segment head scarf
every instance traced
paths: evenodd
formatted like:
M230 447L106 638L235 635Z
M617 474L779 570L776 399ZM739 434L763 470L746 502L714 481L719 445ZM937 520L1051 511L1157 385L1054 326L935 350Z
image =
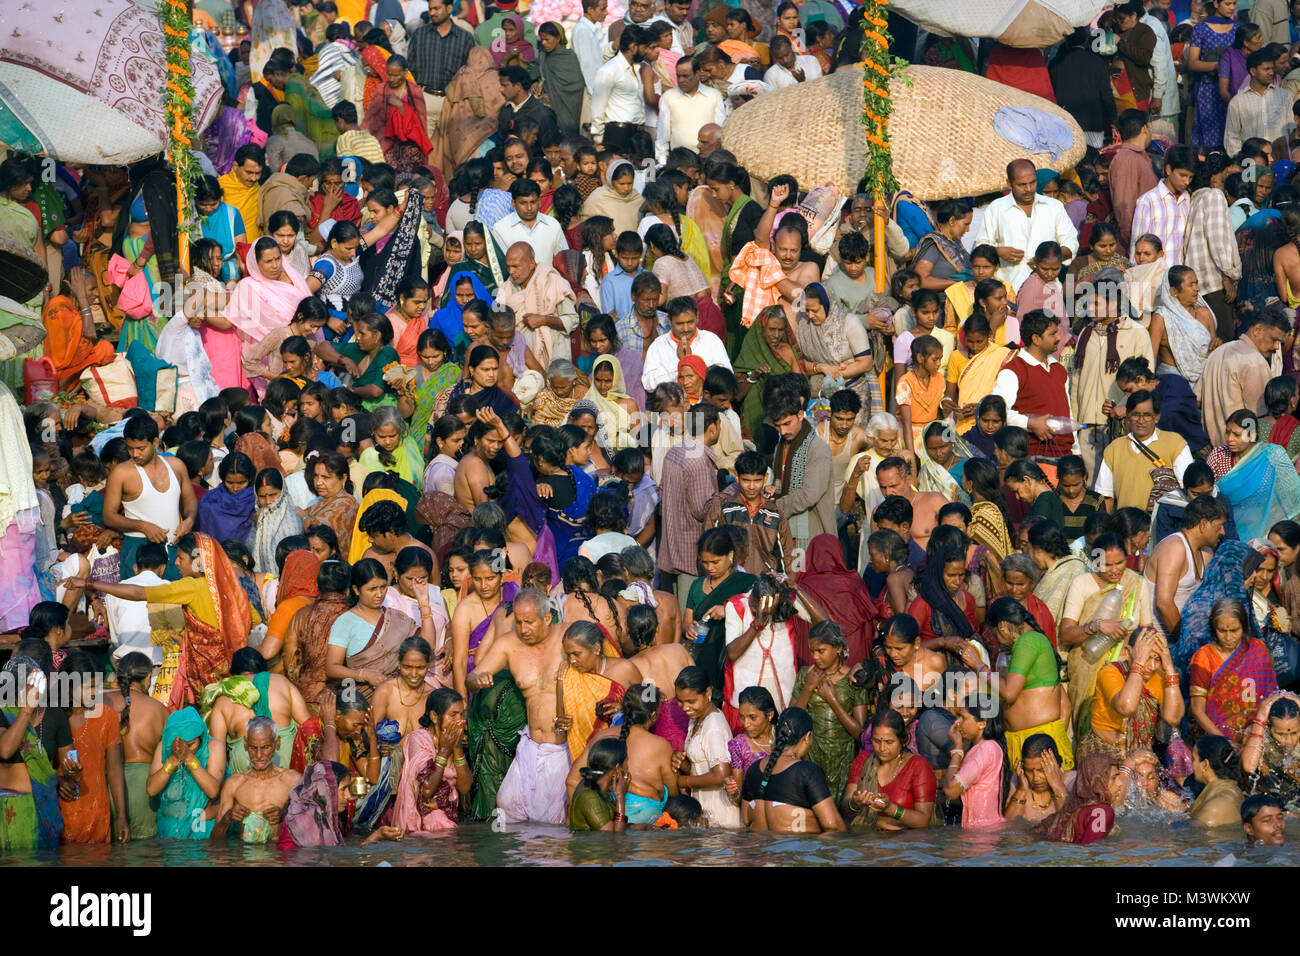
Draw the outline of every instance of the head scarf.
M824 614L831 615L843 627L849 651L847 664L852 665L864 659L869 653L874 634L875 608L863 580L847 567L838 538L830 533L812 537L805 554L804 570L796 578L799 589L818 602Z
M314 599L318 596L317 580L321 563L313 552L305 551L292 551L286 559L276 598L281 602L292 597L304 597Z
M320 760L308 766L298 784L291 790L282 824L297 847L342 846L343 838L339 823L338 792L339 784L330 761Z
M629 160L624 158L620 158L609 164L607 167L605 179L605 185L612 189L615 177L615 173L623 166L628 166L635 176L635 165Z
M228 491L224 483L219 483L216 487L209 490L199 502L196 525L199 530L219 541L233 540L246 541L253 526L253 518L256 507L255 493L251 485L233 494Z
M363 94L363 108L368 110L375 97L386 82L386 65L390 55L387 50L379 46L372 44L365 48L361 55L364 62L377 75L373 76L367 71Z
M1044 189L1047 184L1054 180L1059 180L1059 173L1051 169L1038 169L1036 172L1037 186L1036 190L1039 195L1043 194Z
M362 517L370 506L380 501L392 501L398 504L405 512L407 505L406 499L396 491L380 488L376 488L365 495L357 511L347 560L349 564L355 564L370 546L370 540L368 535L360 530L359 525Z
M474 156L485 140L497 131L498 113L504 102L492 54L485 46L475 46L470 49L465 65L454 76L447 87L444 140L445 159L449 167L458 166Z
M1178 370L1187 380L1189 384L1195 386L1201 377L1212 337L1209 331L1180 302L1169 284L1168 270L1162 270L1160 288L1152 311L1160 314L1164 320L1167 340ZM1208 303L1199 295L1195 305L1208 308Z
M286 127L295 127L295 115L293 107L287 103L282 103L273 108L271 116L272 129L274 133L282 135L286 132Z
M282 489L279 497L273 504L257 510L253 545L254 565L256 573L272 574L276 572L275 550L280 541L287 537L304 533L302 522L288 492ZM279 599L286 597L281 590Z
M761 59L756 48L739 40L728 39L718 44L719 50L726 54L733 62L737 64L746 59Z
M1055 841L1073 842L1077 815L1087 807L1112 802L1109 788L1112 771L1120 762L1113 757L1105 753L1091 755L1080 759L1074 785L1061 809L1039 823L1035 829L1043 838Z
M212 161L218 176L224 175L230 171L236 151L251 141L252 136L247 119L240 110L230 107L224 107L220 112L205 134L207 154Z
M707 367L702 357L695 355L688 355L680 360L677 367L678 376L683 368L690 368L701 378L701 384L707 373ZM700 396L695 396L694 400L698 401Z
M257 261L256 242L249 249L245 257L247 276L239 281L227 304L225 315L246 342L260 342L273 332L289 324L300 302L313 294L303 278L287 261L282 262L283 279L273 281L264 276Z
M504 38L504 34L494 38L491 45L493 59L498 68L503 66L513 57L517 55L524 63L533 63L536 57L536 53L533 47L526 39L524 23L521 17L514 13L505 15L502 19L502 24L509 22L515 26L518 38L515 42L507 42Z

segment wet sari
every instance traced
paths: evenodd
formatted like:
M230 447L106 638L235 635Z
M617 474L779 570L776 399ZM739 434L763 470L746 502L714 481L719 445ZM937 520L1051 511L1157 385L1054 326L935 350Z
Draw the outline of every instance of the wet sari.
M858 742L841 724L830 704L815 692L809 698L806 709L813 722L813 742L805 758L819 765L825 773L832 795L844 793L852 764L857 752ZM845 711L852 715L855 707L868 704L867 691L854 686L849 674L834 683L834 695ZM792 693L792 700L798 700L809 677L809 667L802 667L797 675Z
M496 810L496 796L514 757L520 733L529 724L524 699L508 669L495 674L492 686L473 693L467 715L467 737L474 783L469 818L482 821L491 818Z
M1081 643L1070 649L1067 656L1069 677L1068 692L1076 741L1090 730L1092 701L1095 693L1097 677L1103 667L1117 658L1121 648L1118 643L1092 663L1085 659ZM1117 586L1121 594L1120 619L1138 622L1140 616L1139 607L1145 584L1141 575L1126 567ZM1086 598L1081 607L1078 623L1086 624L1094 620L1104 598L1113 592L1114 586L1107 586Z
M1137 749L1150 749L1160 718L1160 702L1144 682L1135 713L1123 720L1123 742L1117 745L1106 742L1090 727L1078 737L1077 756L1080 761L1090 755L1107 754L1121 761ZM1112 662L1126 682L1131 670L1131 661L1124 660ZM1178 692L1176 687L1165 692Z
M1114 819L1114 811L1110 804L1109 782L1113 771L1119 761L1106 753L1081 758L1074 784L1061 809L1038 824L1035 831L1042 838L1059 842L1088 843L1108 833Z
M27 826L16 826L21 820L10 818L9 800L27 805L21 794L0 803L0 811L5 812L5 820L0 822L0 842L4 848L21 849L33 848L48 849L57 847L64 832L64 826L58 794L58 777L35 729L28 725L17 751L26 766L31 784L31 803L35 810ZM0 711L5 717L8 724L12 724L18 713L18 707L2 707ZM36 667L34 661L28 667Z
M210 799L183 764L171 776L161 794L157 819L157 836L163 839L208 839L214 822L203 818ZM186 741L198 739L200 744L194 756L202 766L207 766L210 739L205 723L197 710L191 706L171 714L166 721L161 740L161 753L170 755L175 739Z
M403 762L394 811L393 825L400 827L408 834L430 833L455 828L459 818L459 794L456 787L457 769L450 760L444 768L440 784L435 793L431 804L425 804L420 797L420 791L435 771L435 761L438 755L437 743L430 729L418 728L403 739Z
M502 590L502 599L492 610L471 632L468 643L469 651L467 666L467 674L474 670L475 663L474 652L486 634L495 613L504 604L512 602L519 589L518 585L508 581L503 583Z
M338 784L332 765L327 761L317 761L307 767L300 781L290 792L281 829L280 848L331 846L342 846L343 834L339 823Z
M1236 745L1258 707L1258 702L1279 690L1270 655L1262 640L1250 638L1244 640L1216 668L1213 663L1219 659L1212 644L1201 647L1192 658L1189 670L1191 687L1207 689L1205 713L1223 735Z
M599 716L597 708L606 703L620 705L627 688L614 681L595 672L582 673L571 665L565 668L561 682L564 713L573 718L573 723L568 732L567 739L571 760L576 761L586 747L592 735L610 724Z

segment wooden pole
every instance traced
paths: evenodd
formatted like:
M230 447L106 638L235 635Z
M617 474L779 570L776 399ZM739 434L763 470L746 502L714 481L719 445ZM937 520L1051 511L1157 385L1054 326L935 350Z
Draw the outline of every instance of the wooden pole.
M879 294L885 292L887 288L886 275L886 257L885 224L883 218L876 214L873 208L873 236L875 291ZM884 205L881 192L878 187L874 195L874 206L878 208Z

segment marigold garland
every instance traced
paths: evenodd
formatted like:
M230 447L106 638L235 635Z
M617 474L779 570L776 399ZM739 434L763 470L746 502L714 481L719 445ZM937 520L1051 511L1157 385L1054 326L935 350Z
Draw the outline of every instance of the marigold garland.
M191 75L190 17L185 0L164 0L158 5L157 14L165 37L168 78L163 94L165 111L168 121L168 144L167 155L176 177L177 189L179 250L183 270L188 268L189 233L192 227L191 220L197 165L190 151L193 140L193 116L194 90Z
M891 60L889 47L891 40L885 15L888 0L862 0L863 21L875 28L865 28L862 50L864 68L863 91L864 99L863 122L866 138L871 148L864 175L867 186L880 200L899 189L893 172L889 130L889 120L892 110L889 83L903 63Z

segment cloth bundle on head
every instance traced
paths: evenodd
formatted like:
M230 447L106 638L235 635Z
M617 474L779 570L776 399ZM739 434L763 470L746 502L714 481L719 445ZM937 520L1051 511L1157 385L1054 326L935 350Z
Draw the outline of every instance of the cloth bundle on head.
M759 52L752 46L737 40L728 39L718 44L718 49L729 57L733 63L739 64L747 59L760 60Z
M837 186L830 183L823 183L808 192L804 199L799 203L798 210L807 223L811 246L819 255L827 255L833 245L839 224L839 213L845 201Z

